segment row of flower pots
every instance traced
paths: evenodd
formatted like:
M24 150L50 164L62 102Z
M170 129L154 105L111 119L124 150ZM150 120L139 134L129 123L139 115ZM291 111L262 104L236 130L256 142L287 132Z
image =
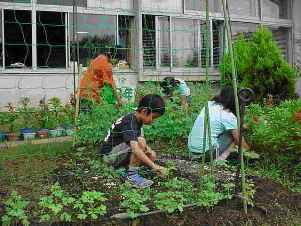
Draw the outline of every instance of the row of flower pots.
M9 133L1 132L0 130L0 142L4 142L5 140L12 141L16 141L21 139L26 140L31 140L37 138L43 139L46 138L50 137L51 138L55 137L68 136L72 136L74 133L74 129L71 127L57 127L59 128L51 129L43 129L37 130L37 131L31 128L24 128L20 130L20 133Z

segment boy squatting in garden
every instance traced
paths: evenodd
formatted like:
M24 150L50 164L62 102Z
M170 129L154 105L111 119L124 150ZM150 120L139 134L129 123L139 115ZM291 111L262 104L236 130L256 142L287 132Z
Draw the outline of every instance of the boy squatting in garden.
M218 160L226 160L230 154L231 149L233 149L235 145L239 145L239 133L237 125L237 119L235 115L235 104L234 91L231 86L225 86L221 91L219 95L215 96L212 100L208 102L209 113L212 145ZM203 152L204 127L205 109L204 107L201 112L195 121L194 125L190 133L188 140L188 147L192 157L196 157L200 156ZM245 141L243 137L242 142L242 148L249 149L249 145ZM208 133L206 143L205 152L209 151L209 144Z
M144 164L152 169L160 175L166 175L166 170L165 168L154 163L157 154L147 145L145 140L141 133L141 131L143 124L151 124L157 118L163 115L165 111L165 104L163 99L157 95L145 95L140 101L137 110L121 118L114 122L109 132L101 149L101 153L105 162L115 167L116 168L122 166L128 166L127 178L135 187L144 188L152 185L153 181L144 178L138 174L138 167L142 164Z
M162 90L166 98L170 98L172 97L175 90L178 91L179 94L181 98L181 103L182 107L187 108L188 106L191 102L191 93L190 89L184 80L178 79L176 79L172 77L165 77L161 83L160 84L160 85L163 90Z

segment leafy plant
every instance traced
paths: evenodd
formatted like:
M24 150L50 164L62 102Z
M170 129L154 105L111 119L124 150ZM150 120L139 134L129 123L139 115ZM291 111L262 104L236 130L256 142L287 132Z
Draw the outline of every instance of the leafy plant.
M279 99L285 99L294 96L295 92L295 80L297 73L295 69L289 65L282 55L282 54L276 43L273 39L271 31L261 25L252 36L250 40L246 40L243 36L240 36L234 45L235 61L237 71L238 79L240 86L252 88L255 92L257 101L261 101L270 94ZM228 52L224 57L223 61L220 66L220 70L222 77L223 84L227 84L231 83L231 60L230 55Z
M36 123L36 118L35 116L36 110L35 108L30 106L31 102L29 97L23 97L22 99L21 97L20 104L21 104L19 108L18 107L18 112L19 112L21 117L22 123L23 124L25 128L33 128Z
M66 211L74 204L75 200L73 197L69 196L66 192L62 190L58 182L56 182L51 188L51 193L49 196L41 197L39 203L40 208L41 206L41 214L40 218L42 222L52 222L56 219L60 219L61 221L70 222L72 218L72 214L70 212Z
M28 206L29 202L22 199L22 197L15 191L13 191L8 199L4 203L5 208L5 212L3 216L2 215L2 220L3 226L7 226L21 224L25 226L29 226L30 225L27 214L26 207Z
M219 192L216 191L215 186L214 178L210 176L204 176L202 179L200 189L199 187L199 191L196 197L196 201L197 205L203 207L207 208L215 206L219 201L225 198L223 194Z
M106 164L105 164L99 160L90 160L89 163L90 168L92 173L99 175L104 178L108 178L113 179L111 178L117 177L117 175L116 170L114 170L111 168Z
M227 199L231 199L233 196L233 189L235 188L235 184L230 182L227 183L223 184L222 185L223 189L224 187L224 191L223 194L224 192L224 197Z
M39 101L38 118L40 125L41 128L49 128L47 127L48 115L48 105L45 100L45 98L44 98Z
M156 120L151 126L146 126L144 129L145 135L150 142L160 141L164 141L168 140L173 145L180 141L186 142L186 140L192 127L194 122L198 115L204 103L210 99L211 95L211 90L204 86L200 84L196 85L189 84L191 91L193 97L191 106L189 107L189 111L184 110L177 101L180 102L179 98L174 98L175 100L173 102L169 100L166 101L165 114L161 117ZM148 90L147 86L143 89Z
M45 112L43 117L44 123L43 123L45 127L46 128L50 129L54 129L59 126L59 121L55 114L51 113L53 112L47 111L49 112Z
M177 168L176 169L176 165L174 161L167 161L166 164L165 168L167 169L167 175L168 177L172 177L176 172Z
M127 209L127 212L130 218L132 218L132 219L137 217L139 213L149 211L149 209L146 205L146 203L150 198L150 189L139 190L131 188L129 184L125 183L121 188L121 194L124 200L121 202L121 206Z
M193 124L194 118L197 115L192 115L192 117L189 117L190 113L186 111L180 106L170 101L166 101L166 112L163 116L159 118L150 126L144 128L144 131L149 141L164 140L168 140L172 143L180 139L186 139Z
M165 211L170 214L176 211L177 210L181 212L183 211L184 203L186 202L186 198L185 200L183 193L176 191L169 191L165 192L162 192L158 193L154 196L154 200L155 206L159 209L163 211Z
M301 146L300 140L301 136L301 127L299 123L296 119L294 114L301 109L301 100L290 100L282 103L278 106L271 108L263 106L256 104L250 106L247 111L246 120L249 128L247 132L247 137L252 148L258 152L264 154L276 155L282 152L293 151L299 154Z
M164 183L164 187L169 191L176 191L180 192L183 196L185 200L185 202L192 202L194 197L193 191L193 187L192 183L188 180L183 178L178 178L176 177Z
M19 115L17 111L15 106L11 103L7 103L9 104L7 106L9 114L8 112L7 117L8 118L4 119L9 126L9 130L12 134L12 132L16 132L19 128L18 127L19 123L18 125L18 119Z
M77 121L77 128L78 128L77 132L78 142L86 144L94 144L103 140L105 137L113 122L120 117L125 115L133 111L133 104L128 104L122 105L118 112L113 104L102 103L102 104L93 103L91 111L89 114L80 114Z
M49 99L48 102L48 108L49 110L54 112L57 113L61 111L62 111L63 107L63 105L61 101L58 97L53 97Z
M253 181L249 180L247 180L245 184L245 191L244 198L246 199L247 203L247 205L249 205L253 207L254 207L254 195L256 191L255 185Z
M100 95L102 99L103 103L110 104L114 105L116 102L116 100L114 96L113 91L110 85L106 83L105 83L101 90L100 91Z
M87 191L83 192L80 198L74 203L74 207L78 212L76 215L78 219L83 220L89 219L91 220L95 220L99 218L97 217L103 216L106 212L107 211L106 206L102 203L107 200L104 196L104 193L99 192L95 191Z
M201 84L195 85L189 84L193 97L191 106L189 111L185 111L177 104L170 101L166 101L166 113L161 117L155 121L155 123L150 126L145 126L144 129L145 135L149 142L162 141L168 140L172 143L186 140L192 126L203 105L211 96L211 90ZM123 106L117 111L113 104L105 103L98 104L93 102L91 112L88 114L80 114L77 123L78 130L77 131L78 143L94 144L103 140L107 134L107 132L115 120L133 111L135 105L130 103L121 105ZM160 88L158 84L149 82L137 87L136 95L136 101L139 101L142 96L152 93L161 93Z

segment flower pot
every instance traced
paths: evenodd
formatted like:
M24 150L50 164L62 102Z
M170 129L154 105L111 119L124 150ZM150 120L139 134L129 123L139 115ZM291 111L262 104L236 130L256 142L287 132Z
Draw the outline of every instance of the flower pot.
M21 134L28 133L33 133L34 132L32 128L23 128L20 130Z
M65 134L65 129L61 127L57 127L59 128L56 128L57 132L57 135L58 137L66 135Z
M74 134L74 129L73 128L69 128L65 130L66 135L69 136L73 136Z
M4 142L6 138L6 133L2 132L0 132L0 142Z
M57 129L50 129L48 132L49 137L57 137L58 135L58 133Z
M7 136L8 141L17 141L19 137L17 133L15 133L11 132L13 133L8 133Z
M35 137L35 133L33 129L31 128L22 128L20 131L21 135L21 139L22 138L25 140L29 140L34 138Z
M37 134L38 138L43 139L48 138L48 129L42 129L38 131L37 130Z
M36 134L35 132L30 133L26 132L28 133L23 133L23 139L26 140L31 140L35 138Z

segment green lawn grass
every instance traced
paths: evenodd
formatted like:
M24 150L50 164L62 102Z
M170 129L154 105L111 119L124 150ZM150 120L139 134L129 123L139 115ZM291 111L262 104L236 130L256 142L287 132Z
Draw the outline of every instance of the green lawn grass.
M72 143L73 142L64 142L60 143L52 143L36 145L30 144L26 144L15 147L14 147L7 149L0 150L0 163L7 160L14 160L22 158L22 159L27 158L39 157L54 158L58 158L63 155L71 151Z

